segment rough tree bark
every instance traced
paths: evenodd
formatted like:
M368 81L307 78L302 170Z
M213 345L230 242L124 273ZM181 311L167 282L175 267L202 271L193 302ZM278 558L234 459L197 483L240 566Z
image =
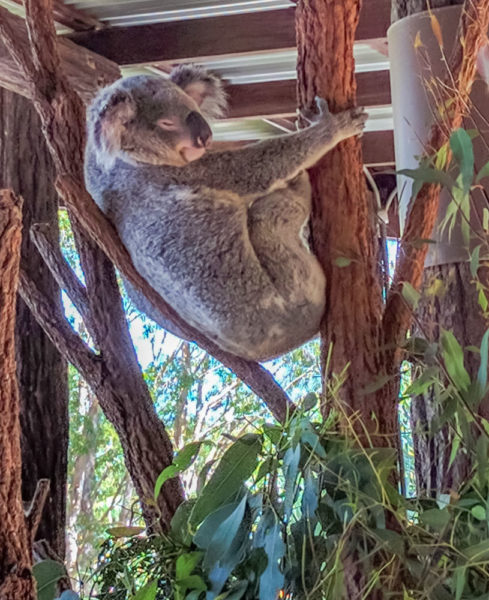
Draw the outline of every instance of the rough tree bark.
M21 237L21 216L20 201L10 191L4 190L0 192L0 455L2 459L2 474L0 478L0 600L36 600L35 584L31 570L31 536L24 513L21 492L21 460L20 437L19 399L16 376L14 335L16 294L18 277Z
M315 250L326 274L327 286L327 298L326 309L321 328L321 337L323 364L331 344L332 350L329 375L339 375L348 366L346 379L341 391L347 418L354 420L356 430L363 440L369 437L374 445L395 445L397 433L396 401L387 402L365 393L365 387L376 381L383 371L379 347L382 306L380 280L377 264L378 250L375 231L375 214L368 195L362 170L361 144L358 138L349 138L330 151L310 172L313 189L313 236ZM353 47L361 0L311 0L297 2L296 23L298 53L298 95L300 108L311 108L316 95L324 97L333 113L355 106L356 85L354 75ZM346 267L339 266L336 259L346 259L350 261Z
M470 268L470 263L466 261L424 267L422 288L427 289L436 281L441 283L442 294L429 296L423 293L416 315L418 334L436 342L442 328L453 332L462 347L474 346L479 347L488 323L478 303L478 291L474 283ZM412 399L412 416L416 473L416 478L419 492L431 495L442 489L456 489L457 485L466 475L470 467L467 455L460 453L450 469L451 436L446 428L434 435L430 431L430 423L438 413L436 401L428 395ZM438 0L432 3L425 0L393 0L392 15L396 20L425 10L463 4L462 0ZM471 377L475 377L480 363L479 357L474 353L466 353L466 367ZM483 284L489 285L489 268L480 268L478 275ZM489 406L487 399L480 407L480 412L486 419L489 415Z
M45 539L60 558L64 558L65 538L68 426L68 395L66 362L44 332L24 302L18 297L16 324L16 353L21 409L22 486L24 499L33 498L38 479L47 478L51 482L49 495L37 534L38 539ZM23 197L23 230L21 252L21 264L49 300L59 306L61 301L58 287L30 239L29 228L35 222L48 222L54 235L53 242L57 242L57 193L54 187L54 171L40 127L39 119L30 102L21 96L5 90L0 90L0 128L3 134L0 140L0 187L10 188Z

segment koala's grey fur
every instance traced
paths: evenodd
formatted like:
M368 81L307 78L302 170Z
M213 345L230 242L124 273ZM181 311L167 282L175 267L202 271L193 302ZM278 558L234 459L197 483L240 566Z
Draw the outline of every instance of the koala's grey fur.
M319 102L320 112L307 129L260 142L237 150L203 153L211 135L204 117L219 115L224 108L225 99L220 81L202 69L186 66L175 71L170 80L149 76L137 76L121 80L101 91L89 109L86 157L86 181L89 192L114 224L137 269L163 298L190 324L229 352L248 359L265 360L291 350L314 336L318 331L325 300L325 278L319 263L308 247L306 240L311 204L311 193L306 169L344 138L361 133L366 119L365 113L358 109L331 116L324 101ZM174 334L181 335L144 297L129 288L129 295L142 310Z

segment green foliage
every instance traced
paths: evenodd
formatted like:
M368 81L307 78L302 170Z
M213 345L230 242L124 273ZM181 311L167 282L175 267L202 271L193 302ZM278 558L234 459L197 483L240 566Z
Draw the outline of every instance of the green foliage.
M444 331L439 347L420 346L430 359L430 366L419 361L418 375L408 391L437 389L443 403L435 428L449 425L460 439L458 450L473 455L473 470L455 492L435 498L405 498L395 484L397 469L395 450L387 448L359 448L352 444L353 435L338 436L331 418L327 424L315 418L315 403L310 395L285 426L266 425L234 441L213 468L213 472L202 490L180 507L166 536L139 537L128 540L109 539L96 576L102 600L128 600L136 587L158 581L157 600L257 600L281 598L335 600L346 595L346 564L353 562L363 578L364 597L377 588L389 597L389 589L404 589L404 598L420 600L481 599L489 596L489 424L472 416L481 397L480 385L487 391L487 350L489 333L485 335L480 348L481 370L472 381L464 367L464 352L452 334Z
M33 573L37 586L37 596L38 600L53 600L57 594L56 591L58 581L66 577L66 568L61 564L52 560L44 560L34 565L33 569Z

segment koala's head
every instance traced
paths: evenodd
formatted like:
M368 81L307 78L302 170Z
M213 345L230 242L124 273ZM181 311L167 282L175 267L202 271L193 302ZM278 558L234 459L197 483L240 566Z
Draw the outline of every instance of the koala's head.
M156 76L139 75L120 80L100 91L88 109L87 125L89 141L95 149L98 163L109 168L117 158L133 163L160 165L182 166L201 157L210 143L212 133L206 118L215 118L223 115L226 107L226 99L221 80L216 76L199 67L191 65L182 65L172 71L169 79Z

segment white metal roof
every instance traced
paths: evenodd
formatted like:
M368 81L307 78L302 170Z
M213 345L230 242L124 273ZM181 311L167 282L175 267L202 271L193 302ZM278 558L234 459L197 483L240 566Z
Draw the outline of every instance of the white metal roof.
M102 21L113 26L127 26L175 20L191 19L276 9L285 8L292 6L291 0L65 0L65 4L71 4Z

